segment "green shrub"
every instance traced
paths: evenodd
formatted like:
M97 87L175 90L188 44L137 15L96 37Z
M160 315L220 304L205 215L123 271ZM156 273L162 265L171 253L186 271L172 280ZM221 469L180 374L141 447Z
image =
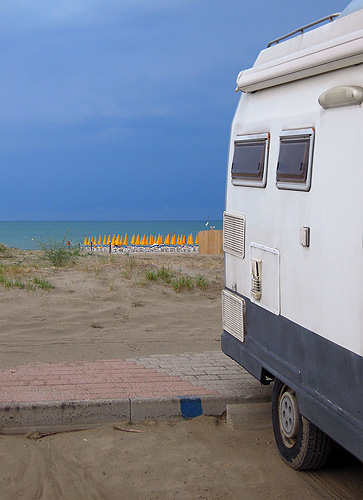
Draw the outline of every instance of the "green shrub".
M201 276L198 276L195 281L196 281L196 286L202 290L205 290L207 286L207 280Z
M162 266L162 268L158 270L157 277L162 279L165 283L169 284L171 281L174 274L172 270L168 265L168 267Z
M145 275L147 280L153 281L157 281L157 274L154 272L150 270L149 270L147 271L146 271Z
M79 253L78 249L72 249L67 246L66 241L66 236L60 241L50 239L46 242L41 242L39 246L46 260L47 260L57 267L64 267Z
M189 290L193 288L193 283L190 277L181 276L183 277L173 279L171 282L172 287L174 291L180 291L183 289L187 289Z
M0 284L2 284L5 288L9 288L13 286L13 281L11 279L5 278L7 277L3 274L0 274Z
M42 289L49 289L54 288L54 284L48 280L47 279L34 277L33 279L33 283L38 286Z
M22 278L16 278L14 281L13 286L21 289L24 289L26 285L25 284L21 279Z

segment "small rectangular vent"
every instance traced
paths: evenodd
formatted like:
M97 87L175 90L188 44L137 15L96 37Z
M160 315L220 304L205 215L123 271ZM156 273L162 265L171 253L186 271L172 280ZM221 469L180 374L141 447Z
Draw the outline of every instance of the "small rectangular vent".
M243 259L245 256L245 216L228 213L224 211L223 218L223 250L226 252L239 257Z
M235 337L242 342L244 342L245 330L245 301L241 298L235 295L228 291L223 290L222 295L222 315L223 329Z

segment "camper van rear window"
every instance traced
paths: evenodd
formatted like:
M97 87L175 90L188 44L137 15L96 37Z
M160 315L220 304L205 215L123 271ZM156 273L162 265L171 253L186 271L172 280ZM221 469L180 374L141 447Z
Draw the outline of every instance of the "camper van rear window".
M283 189L302 190L307 191L310 189L314 131L313 129L305 129L301 130L297 130L283 131L280 136L280 147L276 175L276 184L278 188Z
M236 136L234 143L234 151L231 172L232 183L235 185L265 187L266 183L267 159L269 134L260 134L241 136Z

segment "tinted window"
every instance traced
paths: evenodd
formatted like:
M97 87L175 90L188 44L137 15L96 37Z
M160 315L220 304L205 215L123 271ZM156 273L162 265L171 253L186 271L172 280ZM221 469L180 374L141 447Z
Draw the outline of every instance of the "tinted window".
M260 134L236 136L234 143L234 148L231 172L232 184L237 185L260 187L265 187L266 183L267 164L269 137L269 133L260 133Z
M281 140L280 150L277 168L277 172L276 176L277 182L306 182L309 157L309 153L310 139L306 138L302 139Z
M283 189L303 190L307 191L310 190L314 136L314 129L303 129L299 130L291 130L283 131L280 136L280 147L276 173L276 184L278 188Z
M234 156L232 166L232 179L237 179L235 178L250 180L262 180L265 155L265 149L266 145L265 142L248 143L240 142L235 144Z

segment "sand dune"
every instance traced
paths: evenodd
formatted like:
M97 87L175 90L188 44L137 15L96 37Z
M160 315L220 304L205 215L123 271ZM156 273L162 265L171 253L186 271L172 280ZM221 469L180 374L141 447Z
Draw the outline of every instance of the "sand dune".
M37 361L71 361L88 359L126 358L132 356L218 349L221 330L221 313L220 296L223 285L223 256L213 256L157 254L128 256L124 255L107 256L99 255L87 255L77 258L75 264L64 268L55 268L46 263L38 252L13 251L8 259L1 259L4 265L17 261L24 282L36 275L53 283L55 288L47 290L39 289L30 291L13 287L6 289L0 286L0 342L2 346L0 357L0 365L5 368ZM192 278L193 288L189 290L174 291L171 284L167 284L161 278L156 281L146 278L148 272L156 273L164 267L170 273L176 272L175 279ZM206 290L198 288L194 280L200 275L207 281Z

